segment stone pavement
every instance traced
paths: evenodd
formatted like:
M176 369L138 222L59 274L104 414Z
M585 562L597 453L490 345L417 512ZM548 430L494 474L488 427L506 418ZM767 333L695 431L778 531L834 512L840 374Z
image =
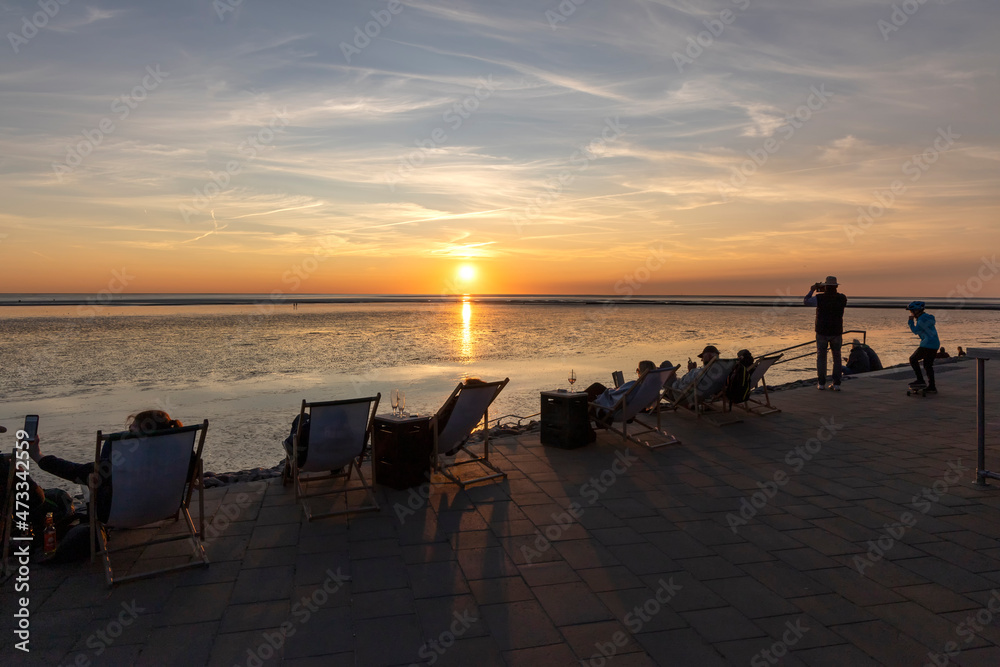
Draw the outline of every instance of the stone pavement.
M595 444L571 451L542 447L536 434L495 442L498 462L510 475L506 482L460 492L451 484L434 484L428 496L380 488L381 513L306 523L290 489L263 483L212 489L207 494L210 566L107 588L97 565L33 566L30 580L32 652L14 652L11 628L15 595L10 581L3 585L0 660L5 664L273 665L613 665L1000 665L1000 486L975 488L975 364L966 361L939 367L939 396L921 398L904 395L908 370L850 379L841 393L802 388L772 395L782 413L720 428L698 421L690 414L666 414L663 422L684 444L650 452L603 433ZM138 568L175 560L175 546L128 552ZM1000 406L989 405L988 463L1000 468L996 431ZM988 361L987 391L998 397L1000 366Z

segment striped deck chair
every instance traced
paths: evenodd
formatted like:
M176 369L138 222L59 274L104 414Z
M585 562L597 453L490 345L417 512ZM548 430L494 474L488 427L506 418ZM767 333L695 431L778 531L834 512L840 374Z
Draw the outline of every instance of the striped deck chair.
M489 421L488 413L490 406L510 380L506 378L500 381L471 384L459 383L432 420L431 426L434 439L433 462L435 469L464 489L468 485L479 482L504 479L507 474L490 462ZM480 423L483 427L483 454L473 454L465 445ZM486 469L482 475L469 479L462 479L454 471L457 467L475 464ZM459 451L470 458L448 460L447 452Z
M590 403L595 426L616 433L623 439L653 449L675 444L680 444L680 440L662 429L660 405L661 391L665 385L674 381L678 366L646 370L612 407ZM637 419L638 415L651 408L656 415L656 427L650 426ZM635 436L655 433L667 439L665 441L652 444ZM630 421L646 428L641 431L629 431L628 425Z
M293 453L288 458L291 468L291 478L294 485L296 497L302 504L308 521L316 518L380 510L374 495L375 469L372 465L372 481L369 485L360 467L372 430L373 422L381 394L369 397L312 403L302 401L297 431L293 438ZM321 496L331 496L343 493L345 508L316 513L312 509L306 499ZM307 484L330 478L344 478L344 484L338 488L319 490L307 494ZM298 447L304 428L308 428L308 447L304 464L298 465ZM365 503L353 508L347 503L352 492L364 490L366 497ZM358 476L361 486L349 484L354 471ZM308 427L305 417L308 410Z
M108 585L196 566L206 566L210 564L201 541L204 537L204 509L201 456L208 424L207 419L201 424L157 431L145 434L117 433L107 436L98 431L96 442L95 470L104 472L110 462L110 481L113 490L107 521L99 521L97 507L99 473L92 473L90 481L90 506L91 560L101 557ZM190 562L126 576L115 576L111 561L111 553L178 540L188 540L194 556ZM106 529L132 529L144 527L171 518L176 520L183 515L188 532L139 542L129 542L113 549L109 549ZM189 511L192 493L198 491L200 525L196 528ZM111 454L102 461L101 453L106 439L109 444Z

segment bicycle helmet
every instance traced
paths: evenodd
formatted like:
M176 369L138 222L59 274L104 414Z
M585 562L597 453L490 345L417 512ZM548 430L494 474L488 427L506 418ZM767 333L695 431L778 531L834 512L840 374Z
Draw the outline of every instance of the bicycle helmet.
M910 311L925 310L925 302L921 301L915 301L910 302L905 308Z

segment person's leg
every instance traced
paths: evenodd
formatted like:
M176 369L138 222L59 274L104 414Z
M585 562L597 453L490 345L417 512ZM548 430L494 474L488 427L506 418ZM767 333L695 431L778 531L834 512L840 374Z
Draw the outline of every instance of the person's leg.
M933 371L933 366L936 354L934 351L927 348L923 348L927 351L924 356L923 363L925 372L926 372L929 390L936 390L934 370Z
M918 347L915 351L909 358L910 364L915 373L916 379L916 383L920 384L924 384L924 379L919 363L922 358L922 348Z
M827 353L828 337L818 334L816 335L817 355L817 364L818 386L825 387L827 374L827 361L826 357Z
M830 338L830 343L831 353L833 357L833 382L836 387L840 385L843 372L843 367L841 354L842 344L842 335L838 335Z

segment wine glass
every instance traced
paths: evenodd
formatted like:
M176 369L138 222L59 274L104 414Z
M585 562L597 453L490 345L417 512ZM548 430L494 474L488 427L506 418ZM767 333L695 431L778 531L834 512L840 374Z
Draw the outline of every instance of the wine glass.
M576 381L577 378L574 370L571 369L568 379L568 381L570 384L570 391L572 391L572 386Z
M395 417L397 414L397 410L399 402L399 393L398 389L392 389L390 393L390 401L393 411L392 413Z
M402 417L405 416L405 391L399 391L398 395L400 416Z

